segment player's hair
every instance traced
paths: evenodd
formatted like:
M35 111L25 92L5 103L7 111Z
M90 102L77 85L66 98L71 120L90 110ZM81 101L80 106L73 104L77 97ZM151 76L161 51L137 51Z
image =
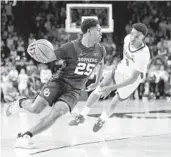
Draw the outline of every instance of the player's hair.
M145 24L141 23L136 23L132 25L132 28L136 29L137 31L142 32L143 35L146 36L148 32L148 30Z
M87 33L87 30L93 27L96 27L97 24L99 24L99 21L95 19L91 18L93 19L86 19L82 22L81 26L81 30L83 34Z

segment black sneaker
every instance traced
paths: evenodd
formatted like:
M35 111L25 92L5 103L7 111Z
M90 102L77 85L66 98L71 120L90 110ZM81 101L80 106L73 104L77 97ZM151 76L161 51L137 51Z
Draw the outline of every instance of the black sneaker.
M94 124L93 128L93 132L98 132L103 126L105 122L106 121L102 121L102 119L98 119L98 121Z
M72 126L76 126L81 123L84 123L85 119L84 116L83 116L79 114L80 115L75 116L75 119L69 122L68 125Z

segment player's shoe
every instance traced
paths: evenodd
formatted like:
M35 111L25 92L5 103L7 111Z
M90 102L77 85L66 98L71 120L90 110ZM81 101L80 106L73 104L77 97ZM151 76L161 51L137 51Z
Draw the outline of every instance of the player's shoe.
M85 117L79 114L80 115L76 115L74 120L70 121L69 124L71 126L77 126L79 124L84 123L85 119Z
M16 148L28 149L32 149L36 148L36 145L30 136L28 135L21 136L21 134L18 134L18 136L16 142L14 146Z
M8 116L12 115L17 112L19 108L19 104L21 101L22 100L27 98L23 96L21 97L20 97L13 102L7 106L6 111L6 116Z
M93 128L93 132L97 132L102 128L105 123L105 121L103 121L103 120L99 118L97 122L94 124Z

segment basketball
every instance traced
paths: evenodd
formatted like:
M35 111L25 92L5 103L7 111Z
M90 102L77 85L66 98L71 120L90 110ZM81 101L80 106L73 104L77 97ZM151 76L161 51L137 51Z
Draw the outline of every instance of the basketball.
M54 49L52 43L45 39L40 39L36 41L35 56L37 58L39 58L39 60L43 60L41 61L45 63L54 56Z

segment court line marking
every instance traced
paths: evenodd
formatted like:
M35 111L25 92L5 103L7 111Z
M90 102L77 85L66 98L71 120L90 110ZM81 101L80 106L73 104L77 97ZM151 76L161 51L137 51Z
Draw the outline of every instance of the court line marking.
M165 135L171 135L169 132L168 134L164 134L152 135L148 135L136 136L128 137L120 138L110 139L98 141L89 142L81 143L73 145L69 145L63 146L52 148L42 150L32 153L28 154L30 155L34 155L50 151L61 149L72 147L78 147L76 146L86 145L98 143L115 141L124 140L137 138L146 137L162 136Z

